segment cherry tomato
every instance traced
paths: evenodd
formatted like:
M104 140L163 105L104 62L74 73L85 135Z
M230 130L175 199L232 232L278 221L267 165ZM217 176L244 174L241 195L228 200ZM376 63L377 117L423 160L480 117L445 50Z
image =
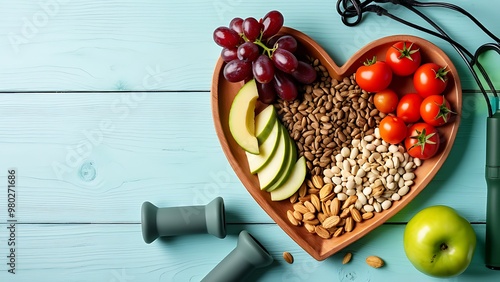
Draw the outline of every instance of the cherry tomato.
M423 99L419 94L415 93L410 93L403 96L400 100L397 107L397 111L396 115L400 118L407 123L414 123L421 119L420 111L420 107Z
M421 64L421 57L420 50L418 45L414 43L405 41L401 41L394 44L387 50L386 55L386 62L391 68L394 74L401 76L407 76L413 74Z
M368 92L378 92L383 90L388 87L392 80L392 73L391 69L388 64L382 61L377 61L375 56L372 60L367 60L364 65L359 67L356 72L355 76L357 84L364 90Z
M447 75L449 71L445 67L441 67L434 63L429 63L421 65L414 73L413 80L414 86L418 94L425 98L431 95L438 95L442 93L445 89L448 83L448 79Z
M380 112L385 113L391 113L395 111L397 107L399 98L398 99L398 95L392 90L390 89L386 89L379 92L378 92L374 95L373 102L375 106Z
M420 107L420 113L424 121L429 124L435 126L440 126L446 124L449 120L453 112L450 108L450 103L446 100L444 96L440 95L431 95L424 99Z
M392 115L388 115L381 120L379 124L379 129L380 135L385 142L392 144L397 144L401 142L406 138L407 134L407 129L406 125L402 119L398 117Z
M434 156L437 152L439 148L440 138L438 132L435 127L426 123L422 122L423 123L417 123L411 126L408 130L408 134L405 140L405 146L409 155L415 158L418 158L423 160L428 159Z

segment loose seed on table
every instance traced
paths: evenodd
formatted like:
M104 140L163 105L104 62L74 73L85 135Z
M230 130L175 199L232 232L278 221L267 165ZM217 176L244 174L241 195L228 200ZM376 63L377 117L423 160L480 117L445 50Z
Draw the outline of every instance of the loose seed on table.
M350 262L352 257L352 253L348 252L344 255L342 262L342 264L346 264Z
M384 261L379 257L375 256L370 256L366 258L366 263L372 267L377 268L379 268L383 266L384 265Z
M284 253L283 251L283 257L286 262L290 264L293 264L294 260L293 255L292 257L291 253L285 251Z

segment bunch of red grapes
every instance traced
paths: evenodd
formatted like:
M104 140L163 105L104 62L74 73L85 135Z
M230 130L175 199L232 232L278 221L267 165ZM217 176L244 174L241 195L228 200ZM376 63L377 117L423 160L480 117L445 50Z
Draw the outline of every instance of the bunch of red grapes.
M315 69L308 63L297 59L295 53L299 44L292 35L277 35L284 23L284 16L278 11L271 11L258 21L252 17L244 19L237 17L231 20L229 27L218 27L213 34L214 41L223 48L221 54L222 59L226 62L223 72L225 79L230 82L247 81L254 78L256 82L259 94L259 100L264 103L273 103L277 96L282 99L290 101L296 99L298 95L297 83L309 84L315 81L317 75Z

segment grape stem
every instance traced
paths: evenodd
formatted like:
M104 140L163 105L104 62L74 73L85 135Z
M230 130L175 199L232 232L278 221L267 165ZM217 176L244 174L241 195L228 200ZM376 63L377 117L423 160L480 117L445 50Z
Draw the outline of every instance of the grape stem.
M260 37L254 41L252 42L258 46L262 47L264 51L264 53L267 53L267 55L270 59L271 58L273 54L276 49L274 46L274 48L270 48L265 45L261 40ZM243 34L241 34L241 35L245 42L251 41Z
M261 40L257 39L253 42L253 43L263 48L265 53L267 53L268 57L272 57L273 54L276 49L277 48L270 48L265 45Z

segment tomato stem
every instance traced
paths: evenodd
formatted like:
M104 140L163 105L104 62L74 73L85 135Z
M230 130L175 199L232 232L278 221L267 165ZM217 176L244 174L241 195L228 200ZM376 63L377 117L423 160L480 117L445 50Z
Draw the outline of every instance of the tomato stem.
M434 119L437 120L440 118L442 118L445 123L448 121L448 114L456 114L456 113L446 106L446 101L443 97L443 102L442 104L434 103L439 107L439 111L438 113Z
M400 54L398 58L399 59L406 58L412 61L413 61L413 57L412 59L411 55L416 53L420 50L419 49L415 49L413 50L410 48L412 48L414 43L411 43L409 47L407 49L406 44L408 42L403 42L403 49L400 49L395 46L391 46L401 53Z
M374 57L370 60L370 59L365 60L367 61L365 62L364 63L365 66L369 66L374 65L377 61L376 56L372 56Z
M437 71L433 69L433 70L435 74L435 78L438 79L439 79L444 82L447 80L447 73L451 70L447 70L447 66L445 66L441 68L437 70Z
M414 144L407 150L409 150L416 147L420 147L421 148L421 152L423 155L425 147L426 144L430 144L432 145L436 144L435 142L430 140L436 133L434 133L426 134L426 130L425 128L421 131L416 130L417 135L415 136L411 136L410 138L418 140L416 141L418 142Z

